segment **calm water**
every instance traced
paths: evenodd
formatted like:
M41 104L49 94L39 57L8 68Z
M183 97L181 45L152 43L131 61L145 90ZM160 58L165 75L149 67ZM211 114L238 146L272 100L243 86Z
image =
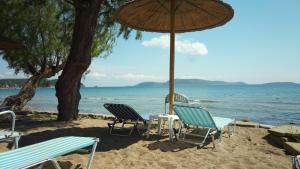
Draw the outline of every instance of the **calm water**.
M273 86L253 85L245 86L203 86L195 88L196 87L177 88L176 91L184 94L191 99L199 101L202 106L206 108L214 115L228 117L236 117L239 119L249 118L254 121L273 125L284 124L292 122L300 125L300 85ZM110 114L103 108L103 104L108 102L115 103L125 103L131 105L139 112L145 114L158 114L164 112L164 97L168 92L168 88L149 88L127 87L104 87L102 88L82 88L81 90L82 98L80 104L80 111L93 113ZM35 98L29 103L29 107L44 111L56 111L57 101L55 95L55 90L50 88L38 88ZM3 101L4 98L9 95L15 94L19 91L16 89L0 89L0 101Z

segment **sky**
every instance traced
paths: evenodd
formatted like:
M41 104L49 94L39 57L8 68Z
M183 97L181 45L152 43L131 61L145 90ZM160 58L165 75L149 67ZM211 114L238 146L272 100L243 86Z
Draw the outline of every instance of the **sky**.
M223 26L208 30L188 33L184 33L176 34L175 69L175 78L187 78L211 80L218 80L232 82L241 81L252 84L271 82L293 82L300 83L300 0L253 0L249 1L231 0L224 0L233 7L235 13L233 19ZM143 36L142 40L134 40L134 33L127 41L119 37L111 55L105 58L94 58L90 67L91 72L81 81L87 86L121 86L134 85L141 82L150 81L164 82L168 80L169 76L169 34L143 32ZM15 75L13 70L7 69L7 63L0 59L0 78L20 78L25 77L23 74Z

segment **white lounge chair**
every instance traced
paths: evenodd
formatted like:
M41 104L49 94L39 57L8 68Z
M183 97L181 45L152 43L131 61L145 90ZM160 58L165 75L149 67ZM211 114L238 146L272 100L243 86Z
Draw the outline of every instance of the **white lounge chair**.
M15 129L15 122L16 116L14 112L12 111L6 110L8 111L4 111L0 112L0 116L9 115L10 115L11 121L11 128L8 130L0 130L0 142L8 141L12 141L14 142L13 149L18 148L18 142L21 136L21 134L20 132L16 132Z
M81 137L70 136L66 137L62 137L31 145L6 152L0 153L0 169L25 169L36 166L41 169L45 163L45 162L49 161L53 164L56 169L61 169L61 168L56 160L56 158L87 147L92 147L91 153L90 153L86 168L89 169L91 168L91 164L99 139L97 138L85 137Z

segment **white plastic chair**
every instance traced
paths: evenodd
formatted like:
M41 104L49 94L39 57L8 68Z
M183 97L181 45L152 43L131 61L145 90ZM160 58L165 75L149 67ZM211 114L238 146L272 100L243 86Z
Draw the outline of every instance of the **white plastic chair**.
M293 168L291 169L295 169L300 168L300 155L296 156L293 158Z
M18 143L21 136L21 134L20 132L16 132L15 129L15 122L16 116L14 112L9 110L5 111L0 112L0 116L9 115L10 115L11 119L11 128L8 130L0 130L0 142L11 141L15 142L14 143L13 147L11 148L15 149L18 148Z
M178 93L175 92L174 95L174 103L187 103L188 105L189 101L188 97L182 94ZM165 98L165 114L167 114L167 104L169 104L169 94L167 94Z

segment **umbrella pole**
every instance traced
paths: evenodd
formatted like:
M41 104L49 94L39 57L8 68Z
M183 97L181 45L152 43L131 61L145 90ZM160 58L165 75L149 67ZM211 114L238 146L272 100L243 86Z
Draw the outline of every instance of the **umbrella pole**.
M170 69L169 74L170 72L169 78L170 76L169 83L169 114L173 114L174 95L174 72L175 54L175 33L174 29L175 25L175 0L171 0L170 2L171 4L170 27L170 63Z

